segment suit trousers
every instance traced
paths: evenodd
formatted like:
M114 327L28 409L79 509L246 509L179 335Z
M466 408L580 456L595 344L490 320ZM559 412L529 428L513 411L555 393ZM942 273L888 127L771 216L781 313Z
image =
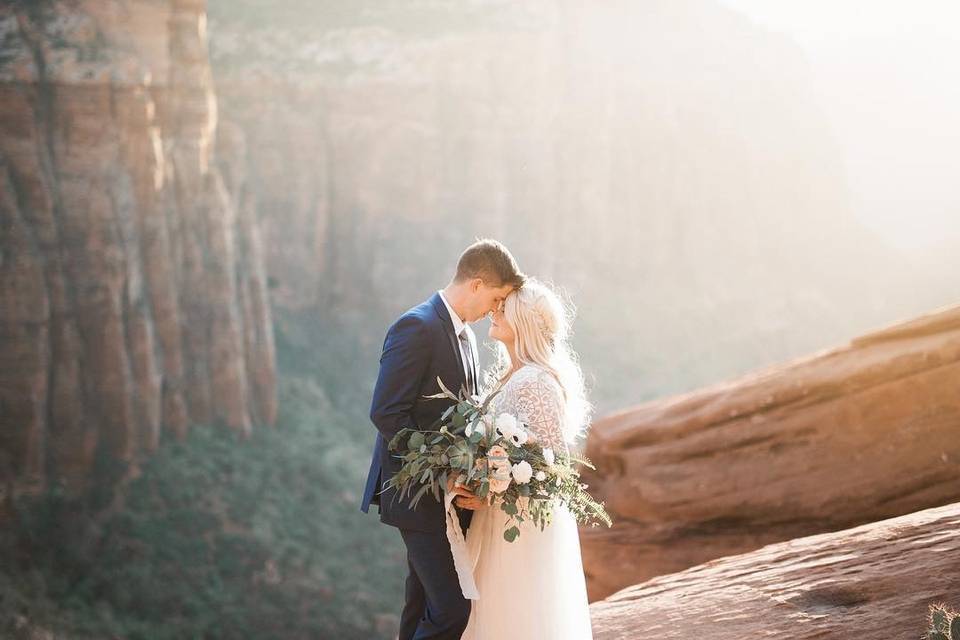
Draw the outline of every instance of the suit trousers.
M400 533L406 547L409 572L405 583L405 604L401 615L399 640L459 640L468 622L471 610L471 601L463 597L445 530L427 532L400 528ZM461 524L466 521L461 513Z

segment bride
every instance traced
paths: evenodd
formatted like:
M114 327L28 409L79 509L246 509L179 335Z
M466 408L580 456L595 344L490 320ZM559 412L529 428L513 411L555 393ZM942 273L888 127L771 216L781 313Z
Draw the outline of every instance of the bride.
M460 640L497 640L510 637L547 638L554 640L587 640L593 638L576 520L565 507L555 507L552 522L542 531L529 519L520 524L521 534L511 543L502 537L508 517L496 503L490 505L457 486L457 504L474 508L473 518L466 534L466 545L473 564L473 576L480 598L473 601L468 624ZM521 288L508 295L501 308L491 314L490 336L498 341L499 365L490 378L501 388L489 405L493 416L507 411L529 426L530 436L560 454L585 433L590 406L585 399L583 378L574 353L568 344L568 315L558 296L546 284L530 279Z

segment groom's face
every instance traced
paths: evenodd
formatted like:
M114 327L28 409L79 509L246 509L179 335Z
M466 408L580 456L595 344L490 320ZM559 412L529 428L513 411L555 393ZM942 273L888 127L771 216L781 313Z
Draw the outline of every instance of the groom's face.
M490 286L480 278L475 278L471 283L471 295L466 312L465 322L476 322L491 312L501 308L504 300L514 287L510 285Z

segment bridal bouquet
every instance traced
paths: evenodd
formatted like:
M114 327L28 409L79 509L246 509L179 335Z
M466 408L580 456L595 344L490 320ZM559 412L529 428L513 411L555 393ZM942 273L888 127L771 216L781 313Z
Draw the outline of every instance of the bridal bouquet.
M412 495L411 507L415 508L421 498L429 491L439 503L452 478L492 505L496 504L509 516L503 536L510 543L520 535L519 523L530 519L542 530L551 522L554 507L560 503L567 507L579 523L613 525L603 506L588 494L574 463L596 469L584 456L558 454L540 445L516 417L506 413L494 417L487 411L496 390L483 401L464 395L457 397L437 379L443 392L427 398L450 398L456 403L447 409L438 422L439 430L402 429L389 443L389 448L405 461L401 468L385 485L397 489L394 499Z

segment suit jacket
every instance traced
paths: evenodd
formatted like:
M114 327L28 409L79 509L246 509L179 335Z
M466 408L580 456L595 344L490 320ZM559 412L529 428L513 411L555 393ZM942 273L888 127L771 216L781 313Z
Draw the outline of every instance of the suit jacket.
M462 357L449 313L439 294L435 292L428 300L408 310L389 327L383 344L379 373L371 402L370 418L377 430L370 466L360 509L366 513L371 503L379 505L380 522L401 528L423 531L444 531L446 523L443 507L428 491L413 510L409 506L409 496L402 501L395 498L396 490L382 491L383 483L399 471L403 461L393 452L388 451L388 442L403 428L431 429L442 414L453 402L448 399L427 399L423 396L441 393L437 377L452 391L456 392L466 384ZM462 526L467 528L473 512L465 509L459 513ZM474 380L478 376L474 366Z

